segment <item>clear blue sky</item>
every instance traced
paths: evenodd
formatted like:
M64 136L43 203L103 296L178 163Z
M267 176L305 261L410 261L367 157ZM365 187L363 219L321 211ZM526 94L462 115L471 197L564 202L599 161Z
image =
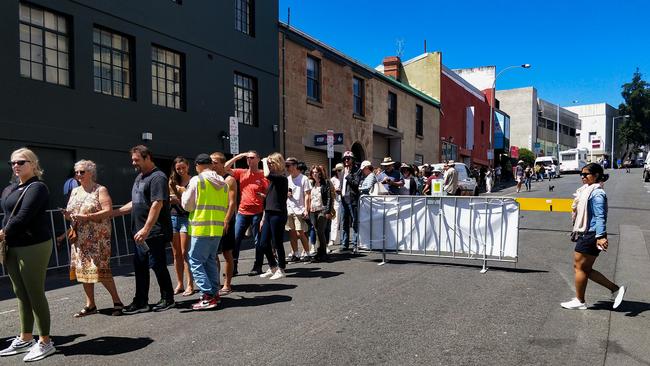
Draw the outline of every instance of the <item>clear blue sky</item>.
M443 63L449 68L460 68L495 65L498 71L507 66L525 63L533 64L531 69L512 69L499 77L497 90L529 86L537 87L540 98L566 106L576 100L581 104L606 102L616 107L623 101L620 93L622 84L630 80L635 69L639 67L646 81L650 81L650 27L647 23L650 12L650 0L601 0L497 1L383 0L279 0L280 21L287 22L287 9L291 7L291 25L356 59L372 67L380 64L383 57L396 54L398 38L404 41L403 61L418 55L424 51L423 41L427 39L427 51L442 51Z

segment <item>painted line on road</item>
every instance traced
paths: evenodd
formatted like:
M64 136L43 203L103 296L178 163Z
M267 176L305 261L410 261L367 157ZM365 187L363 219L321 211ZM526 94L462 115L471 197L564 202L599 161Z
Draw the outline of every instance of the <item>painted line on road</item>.
M2 315L14 312L17 310L10 310L6 311L0 312L0 315Z

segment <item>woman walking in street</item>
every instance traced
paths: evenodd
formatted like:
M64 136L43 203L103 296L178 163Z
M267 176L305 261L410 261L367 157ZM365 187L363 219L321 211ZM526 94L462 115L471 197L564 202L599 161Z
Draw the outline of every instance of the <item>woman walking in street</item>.
M335 193L330 181L327 177L323 167L319 165L314 165L310 170L310 175L314 183L307 204L307 208L310 218L315 230L318 242L316 254L312 261L317 262L322 262L327 260L326 235L327 224L332 218L334 199Z
M613 309L617 308L623 300L626 288L615 284L598 271L593 269L593 264L601 251L606 251L608 247L608 242L606 226L607 222L607 197L602 185L608 178L601 166L595 163L589 163L581 171L582 186L574 194L575 198L572 206L574 223L572 235L572 241L576 241L574 259L576 297L570 301L561 303L562 308L568 309L583 310L587 309L585 302L585 295L588 279L593 281L609 289L615 296Z
M111 295L113 303L112 315L116 316L121 315L123 306L117 291L110 267L111 247L111 225L110 216L112 209L112 201L107 189L96 183L96 164L89 160L80 160L74 166L75 176L81 185L72 191L67 207L64 213L67 219L72 220L72 229L76 234L76 240L71 244L70 257L70 279L82 283L86 299L84 308L73 316L81 317L97 313L94 292L94 284L101 282Z
M533 170L531 166L530 165L525 169L524 174L525 186L527 191L530 191L532 182Z
M6 240L7 250L4 265L9 275L18 303L21 328L20 335L12 340L10 346L0 351L0 356L9 356L29 352L22 361L35 361L43 359L55 352L54 344L50 337L50 311L44 288L46 273L52 249L49 217L46 211L49 201L49 192L47 187L41 180L43 172L39 165L38 157L30 149L22 148L12 152L9 164L17 181L3 190L0 203L4 216L0 233L0 240ZM34 321L38 329L39 341L35 341L33 335Z
M519 193L521 189L521 187L524 182L524 168L523 164L524 164L523 160L519 160L517 165L514 169L513 173L516 183L516 192Z
M190 237L188 233L189 213L181 207L181 196L189 184L191 177L189 173L189 161L183 157L180 156L175 158L174 163L169 179L170 201L170 207L173 233L172 246L174 265L177 281L177 285L174 291L174 296L181 293L185 296L189 296L194 293L193 280L189 266L188 259L188 254L190 247ZM188 285L184 287L184 274Z
M284 229L287 219L288 180L284 173L285 163L283 156L279 153L273 153L266 158L262 159L264 176L270 181L264 202L264 212L262 222L260 242L262 249L261 254L255 253L259 256L265 255L270 268L264 273L259 276L263 278L269 278L272 280L284 278L286 265L284 245ZM264 258L256 258L256 262L261 264ZM277 254L277 261L274 255L273 248Z

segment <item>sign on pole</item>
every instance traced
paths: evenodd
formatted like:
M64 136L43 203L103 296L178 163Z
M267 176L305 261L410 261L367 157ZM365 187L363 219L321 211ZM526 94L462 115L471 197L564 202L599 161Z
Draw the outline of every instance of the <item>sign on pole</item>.
M494 151L493 149L489 149L487 152L487 159L489 160L493 160L494 158Z
M233 156L239 154L239 140L238 135L239 119L236 117L230 117L229 122L230 148L230 152Z
M330 129L331 130L327 130L327 155L328 159L330 159L334 158L334 131Z

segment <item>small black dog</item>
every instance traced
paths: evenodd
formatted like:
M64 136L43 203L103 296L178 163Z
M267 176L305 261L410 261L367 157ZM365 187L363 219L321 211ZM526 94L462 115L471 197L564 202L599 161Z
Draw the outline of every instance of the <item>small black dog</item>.
M554 185L549 185L549 187L548 187L550 192L552 192L554 189Z

